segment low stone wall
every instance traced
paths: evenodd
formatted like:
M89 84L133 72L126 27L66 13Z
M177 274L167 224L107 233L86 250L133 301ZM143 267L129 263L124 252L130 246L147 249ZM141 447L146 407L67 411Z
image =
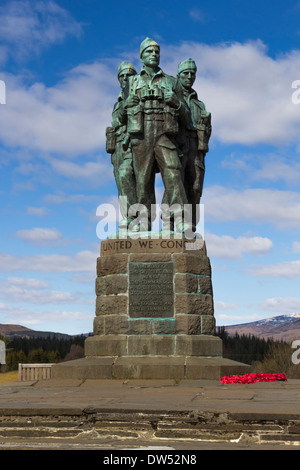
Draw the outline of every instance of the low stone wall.
M8 448L13 445L13 448L44 448L48 449L55 448L95 449L111 447L122 449L146 446L170 446L181 449L204 449L210 446L224 445L224 449L228 450L232 447L238 449L250 449L254 445L256 449L273 446L275 450L289 446L299 447L300 441L300 420L287 417L277 418L273 416L260 418L256 415L241 416L237 413L188 412L133 410L129 412L117 410L104 411L88 409L72 414L71 410L60 415L57 409L51 410L41 410L35 415L32 409L30 415L19 411L15 414L11 411L1 415L0 420L0 428L1 448Z

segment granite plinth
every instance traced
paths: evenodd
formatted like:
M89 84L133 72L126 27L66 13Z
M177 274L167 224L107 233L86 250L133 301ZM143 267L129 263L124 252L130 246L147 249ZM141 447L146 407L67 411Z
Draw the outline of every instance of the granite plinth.
M219 380L223 375L242 374L249 372L250 366L233 361L229 359L219 357L152 356L125 356L115 357L112 356L108 357L87 357L72 361L62 363L52 366L52 379L79 379L83 380L88 379L167 379L183 380L185 379L194 380Z
M181 356L222 357L222 341L218 336L204 335L163 335L159 334L147 335L123 335L99 335L88 337L85 342L85 356L89 357L98 356L172 356L176 357Z
M211 267L204 241L198 238L194 240L170 238L138 239L114 239L106 240L101 243L101 255L97 260L96 297L96 308L92 335L85 340L85 358L56 365L52 367L52 377L58 379L68 378L85 379L184 379L209 379L218 380L222 375L244 373L249 370L249 366L222 357L222 340L215 335L215 325Z
M210 261L207 255L205 244L203 240L167 239L141 239L119 240L106 240L101 243L101 255L97 260L96 299L96 314L94 320L94 335L141 334L203 334L210 335L214 333L215 325Z

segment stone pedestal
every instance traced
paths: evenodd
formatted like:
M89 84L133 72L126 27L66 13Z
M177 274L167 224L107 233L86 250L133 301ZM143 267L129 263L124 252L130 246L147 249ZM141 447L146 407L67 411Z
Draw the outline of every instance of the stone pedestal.
M222 340L214 335L215 324L210 261L203 240L167 239L117 239L102 241L101 246L101 255L97 261L96 296L96 314L94 320L93 335L85 340L85 358L56 365L52 371L52 378L111 378L128 379L132 378L155 379L217 379L229 373L245 373L249 366L222 358Z

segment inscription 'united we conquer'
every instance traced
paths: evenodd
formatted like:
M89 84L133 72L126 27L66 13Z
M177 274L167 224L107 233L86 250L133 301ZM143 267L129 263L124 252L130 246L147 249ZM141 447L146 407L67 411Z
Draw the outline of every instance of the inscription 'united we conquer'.
M129 315L133 318L152 317L156 318L160 317L164 318L174 316L173 286L173 262L157 262L153 263L141 262L131 262L129 265Z
M190 240L184 239L154 239L124 239L114 240L116 239L104 240L101 243L101 256L103 256L115 253L152 252L183 252L193 250L204 250L204 239L198 239Z

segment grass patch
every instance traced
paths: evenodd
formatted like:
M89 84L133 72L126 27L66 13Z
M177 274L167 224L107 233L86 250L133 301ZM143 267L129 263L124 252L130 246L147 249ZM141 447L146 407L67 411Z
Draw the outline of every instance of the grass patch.
M14 382L18 381L18 371L9 371L11 372L1 373L0 374L0 383L3 383Z

